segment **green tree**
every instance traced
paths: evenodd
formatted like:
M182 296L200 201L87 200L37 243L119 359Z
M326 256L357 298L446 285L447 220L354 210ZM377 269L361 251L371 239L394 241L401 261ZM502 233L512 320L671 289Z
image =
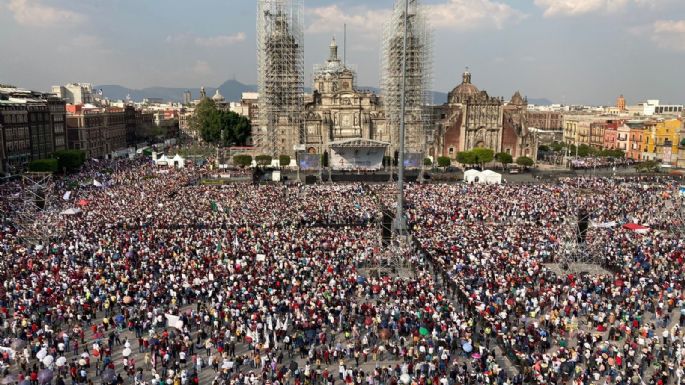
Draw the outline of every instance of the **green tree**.
M197 106L190 122L191 129L196 130L204 141L225 146L232 145L245 146L249 139L251 134L251 125L249 119L234 112L219 110L211 99L204 98Z
M269 155L257 155L255 158L257 165L263 166L267 166L271 165L272 159L273 158Z
M433 163L431 159L427 157L425 157L423 162L424 166L428 167L432 166Z
M458 152L456 158L459 163L466 165L470 165L477 164L478 162L476 155L471 151L465 151L461 152Z
M685 147L685 138L683 138L682 140L681 138L680 145L680 146Z
M34 160L29 163L28 167L29 171L38 172L57 172L59 169L58 159L37 159L39 160Z
M451 164L451 160L449 157L445 156L439 156L437 160L438 167L444 167L442 168L449 167Z
M279 158L279 164L281 167L285 167L289 166L291 161L291 157L288 155L280 155Z
M600 156L604 157L623 158L625 157L625 153L623 150L617 149L605 149L598 151L597 155Z
M504 152L500 152L495 155L495 160L501 163L504 169L507 165L513 162L513 158L511 154Z
M525 156L521 156L516 159L516 163L521 166L526 167L530 167L534 165L534 163L533 159L530 158Z
M477 163L478 163L482 166L483 166L487 163L492 162L494 158L494 152L492 149L486 148L474 148L472 151L476 158Z
M86 155L84 151L80 150L62 150L54 153L53 156L58 162L58 166L60 170L64 170L67 172L71 172L77 170L85 163Z
M586 157L592 154L592 148L589 146L585 144L582 144L578 146L578 148L577 155L580 157Z
M651 160L646 160L635 165L636 170L643 172L652 172L657 170L659 166L659 163L655 161Z
M563 143L555 142L551 144L550 148L555 152L560 152L564 149L564 145Z
M233 158L233 162L235 166L242 167L240 168L249 167L252 163L252 156L248 155L235 155Z
M552 149L549 146L545 145L539 145L538 150L540 152L548 152Z

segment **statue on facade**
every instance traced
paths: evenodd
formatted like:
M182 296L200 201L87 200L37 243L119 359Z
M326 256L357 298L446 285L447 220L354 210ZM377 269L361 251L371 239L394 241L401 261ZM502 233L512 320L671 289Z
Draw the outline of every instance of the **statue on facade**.
M200 90L200 99L204 99L207 98L207 94L206 93L205 88L203 85Z

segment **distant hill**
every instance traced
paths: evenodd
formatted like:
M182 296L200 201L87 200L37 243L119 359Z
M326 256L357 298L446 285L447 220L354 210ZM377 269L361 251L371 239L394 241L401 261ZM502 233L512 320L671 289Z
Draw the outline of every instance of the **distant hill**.
M554 104L553 101L550 100L545 98L528 98L529 105L530 104L542 106L545 106Z
M135 101L141 101L146 98L160 98L167 101L181 102L183 98L183 93L187 90L191 91L193 99L198 99L200 92L200 88L186 88L154 87L139 89L133 89L117 85L98 85L95 89L102 89L104 96L112 100L124 100L128 94ZM229 101L240 101L243 92L257 92L257 86L244 84L236 80L228 80L222 84L218 88L221 94ZM439 105L447 102L447 92L432 91L433 104ZM529 103L537 105L549 105L554 103L545 98L528 98ZM380 89L376 87L358 86L359 89L368 90L380 94ZM217 87L206 87L205 89L208 96L214 95ZM304 92L311 92L311 88L307 87Z

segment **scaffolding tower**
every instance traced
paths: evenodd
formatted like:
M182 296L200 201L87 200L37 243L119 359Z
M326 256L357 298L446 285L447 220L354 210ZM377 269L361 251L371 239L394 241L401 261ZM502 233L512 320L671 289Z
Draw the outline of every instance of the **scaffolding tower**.
M14 214L11 220L18 231L19 238L28 245L33 246L47 244L53 230L49 228L41 221L40 216L52 206L50 190L50 186L52 174L45 172L28 172L21 175L21 180L18 193L10 199Z
M253 132L255 146L264 153L276 157L282 154L293 154L296 147L303 143L304 129L301 119L303 104L304 76L303 25L303 0L259 0L257 15L257 53L259 106L260 116Z
M432 79L432 34L425 10L420 0L395 0L394 9L390 20L384 25L382 57L382 81L381 85L387 124L390 131L391 143L390 152L399 151L399 129L401 117L401 92L402 86L405 6L408 10L407 15L405 117L406 130L405 139L406 152L418 152L426 154L426 146L432 142L431 115L429 107L432 103L431 83Z

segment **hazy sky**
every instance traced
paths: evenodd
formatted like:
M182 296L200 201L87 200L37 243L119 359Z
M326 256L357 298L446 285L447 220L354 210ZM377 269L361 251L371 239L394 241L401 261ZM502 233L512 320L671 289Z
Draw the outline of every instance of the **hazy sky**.
M618 94L623 93L630 104L648 98L657 98L670 103L685 103L685 0L427 0L434 33L433 89L447 92L460 82L463 69L469 65L475 85L493 95L510 97L516 89L532 98L546 97L556 102L613 104ZM134 88L157 86L187 87L216 86L233 77L245 83L256 83L255 0L0 0L0 82L45 91L52 85L78 81L99 84L117 84ZM309 86L312 66L325 60L331 35L342 41L343 22L348 24L348 63L356 65L360 85L377 86L379 82L380 38L383 23L395 0L304 0L306 82Z

